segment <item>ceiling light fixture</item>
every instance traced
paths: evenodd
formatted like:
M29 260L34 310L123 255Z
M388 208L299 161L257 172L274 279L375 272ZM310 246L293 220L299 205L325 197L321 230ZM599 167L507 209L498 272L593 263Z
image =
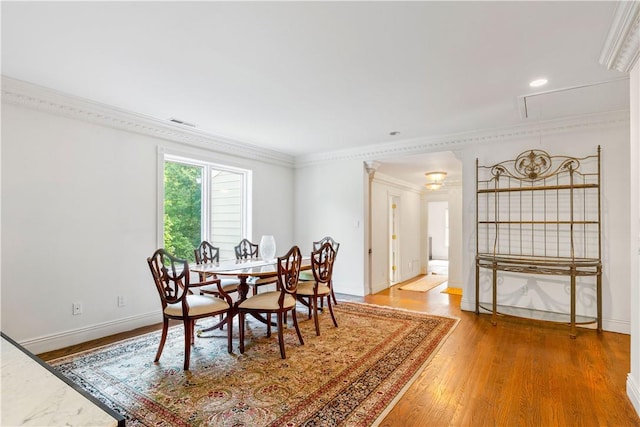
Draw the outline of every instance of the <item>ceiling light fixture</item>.
M448 173L441 171L435 171L433 172L429 172L425 173L425 176L429 182L425 183L425 187L430 190L439 190L442 186L444 180Z
M425 186L427 189L432 190L438 190L442 187L442 183L436 182L432 182L430 183L426 183Z
M447 176L447 172L437 171L435 172L429 172L425 173L426 179L432 182L442 182L445 178Z
M540 87L546 85L548 81L546 78L541 78L531 81L529 84L530 87Z

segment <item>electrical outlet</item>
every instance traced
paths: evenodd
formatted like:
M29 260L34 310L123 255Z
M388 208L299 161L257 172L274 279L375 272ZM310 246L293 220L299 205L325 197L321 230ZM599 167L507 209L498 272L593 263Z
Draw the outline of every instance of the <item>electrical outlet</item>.
M76 303L72 303L72 314L74 315L78 315L82 314L82 303L80 302L74 302Z
M120 294L117 298L117 305L118 307L122 307L126 306L126 303L125 296L121 295Z

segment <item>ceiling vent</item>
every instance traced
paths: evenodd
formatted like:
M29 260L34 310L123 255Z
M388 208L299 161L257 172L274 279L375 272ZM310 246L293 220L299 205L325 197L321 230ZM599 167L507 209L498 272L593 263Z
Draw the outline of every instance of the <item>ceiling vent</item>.
M629 109L630 103L629 81L628 77L614 80L566 88L519 96L518 103L521 119L545 120L577 115Z
M183 121L179 119L174 118L170 118L169 121L174 123L178 124L195 128L196 126L195 124Z

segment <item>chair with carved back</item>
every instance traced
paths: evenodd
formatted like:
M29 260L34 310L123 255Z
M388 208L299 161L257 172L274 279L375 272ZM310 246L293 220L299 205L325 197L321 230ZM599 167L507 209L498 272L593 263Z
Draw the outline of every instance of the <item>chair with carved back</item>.
M330 236L326 236L318 241L313 241L313 250L315 251L322 247L323 243L330 243L336 254L337 255L340 245L341 244L337 242ZM300 281L314 281L314 278L311 272L305 271L301 273ZM337 305L337 301L335 296L333 287L333 283L331 283L331 295L334 305Z
M220 250L207 241L202 241L198 247L194 251L195 260L197 264L210 263L215 263L219 262ZM216 274L208 273L200 273L200 281L204 282L208 277L214 279L219 279L223 289L228 295L238 291L238 286L241 281L237 278L229 277L219 278ZM207 294L217 296L218 294L218 289L217 284L212 284L199 287L200 294L203 295ZM224 324L222 315L221 314L219 327L222 329ZM199 332L199 333L208 331L214 328L208 328Z
M330 242L325 242L321 247L311 253L311 258L312 272L314 280L299 283L297 291L297 299L309 308L309 318L313 317L316 331L316 335L320 336L320 330L318 314L318 302L322 301L326 298L329 311L335 327L339 327L338 326L332 307L331 296L332 275L336 252Z
M163 317L163 328L160 342L154 362L158 362L162 353L166 341L170 319L182 321L184 325L184 369L189 370L191 346L194 342L194 326L197 319L223 314L227 314L227 325L228 351L232 353L232 316L228 315L232 306L232 300L222 287L219 279L211 279L205 282L191 283L188 262L172 255L163 249L158 249L147 260L157 290L161 301ZM217 296L195 294L191 291L205 285L216 285L218 289Z
M245 259L258 258L259 256L258 252L259 248L258 244L254 244L245 238L240 241L238 245L234 247L236 259Z
M214 246L207 241L202 241L198 247L199 248L194 249L195 260L197 264L210 263L215 263L219 262L219 248ZM237 291L237 287L241 281L236 278L220 278L221 284L226 293L232 293ZM213 285L207 285L199 288L201 294L217 294L217 286ZM205 281L207 274L200 273L200 281ZM209 277L216 279L219 278L214 274L208 274Z
M301 346L304 342L297 322L296 309L296 294L302 259L298 246L293 246L285 255L277 258L277 290L260 293L248 298L239 304L238 309L240 332L239 336L240 342L240 352L244 353L244 342L245 320L247 314L267 314L267 337L271 337L271 327L270 314L276 314L277 320L277 331L281 357L286 358L283 333L287 317L287 313L291 312L295 329Z
M241 240L239 244L234 248L236 257L237 260L246 259L259 259L259 245L251 242L246 238ZM258 292L258 287L277 283L277 278L268 277L266 278L257 278L251 279L248 283L252 286L253 290L252 292L255 296Z

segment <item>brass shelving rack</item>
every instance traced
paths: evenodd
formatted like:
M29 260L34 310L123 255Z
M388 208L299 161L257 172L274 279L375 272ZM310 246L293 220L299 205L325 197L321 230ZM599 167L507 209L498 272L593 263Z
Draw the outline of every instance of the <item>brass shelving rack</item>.
M480 315L480 309L488 311L495 326L499 315L532 319L569 325L571 338L576 338L576 325L596 324L598 332L602 331L602 284L600 146L596 154L585 157L553 156L542 150L527 150L514 159L483 167L476 158L476 301L475 312ZM548 311L499 303L499 271L511 274L564 276L569 278L570 307L568 312ZM576 283L578 277L594 276L596 314L576 314ZM481 269L489 270L491 275L491 301L480 301Z

